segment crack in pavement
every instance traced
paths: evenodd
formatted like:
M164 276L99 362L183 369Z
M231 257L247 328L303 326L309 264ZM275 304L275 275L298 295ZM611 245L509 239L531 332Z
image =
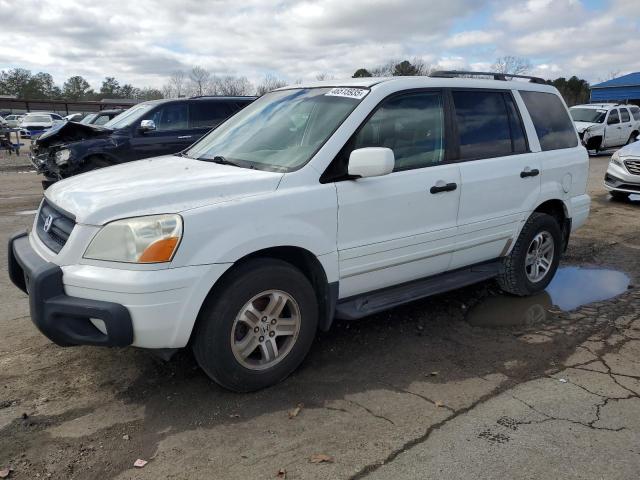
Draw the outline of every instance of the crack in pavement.
M379 415L374 412L367 407L355 401L347 399L347 403L348 402L359 407L367 412L374 417L385 421L393 425L393 426L397 426L396 425L393 421L386 417L381 415Z
M439 408L443 408L455 414L455 409L452 408L446 405L442 402L438 402L431 399L425 396L409 390L404 389L395 385L382 382L380 382L383 386L389 387L398 392L412 395L417 397Z

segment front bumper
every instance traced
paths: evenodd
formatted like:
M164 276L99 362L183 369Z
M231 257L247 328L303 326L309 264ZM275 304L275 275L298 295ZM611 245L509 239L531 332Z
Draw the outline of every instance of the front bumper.
M11 237L8 244L8 266L10 279L16 286L29 295L30 310L32 321L43 334L60 346L85 345L124 347L133 343L133 327L131 317L127 308L121 304L98 300L84 299L66 295L62 281L63 273L59 266L46 261L32 249L26 231ZM103 321L104 332L98 329L91 320Z
M640 194L640 175L634 175L630 173L624 168L610 163L604 178L604 187L609 190L630 193Z

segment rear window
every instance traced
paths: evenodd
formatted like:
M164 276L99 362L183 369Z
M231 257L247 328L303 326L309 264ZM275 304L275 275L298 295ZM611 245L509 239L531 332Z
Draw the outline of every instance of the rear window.
M551 93L527 91L519 91L530 115L540 142L542 151L576 147L578 144L578 140L573 122L569 116L566 109L558 96Z
M520 153L524 153L527 149L524 133L520 119L510 94L498 91L493 92L483 91L452 91L459 137L460 159L466 160L504 156Z

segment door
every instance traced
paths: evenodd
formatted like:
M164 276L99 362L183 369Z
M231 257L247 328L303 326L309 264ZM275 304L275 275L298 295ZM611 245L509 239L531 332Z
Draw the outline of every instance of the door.
M628 108L624 107L619 107L620 115L621 125L620 123L621 130L620 145L626 144L631 136L633 131L633 120Z
M172 102L161 105L151 112L142 120L153 120L157 129L150 131L141 131L138 124L133 126L134 130L128 160L134 160L176 153L186 148L194 142L194 133L189 127L187 102Z
M458 165L446 163L443 94L439 91L426 91L394 96L382 102L374 113L361 127L347 144L337 159L346 173L349 153L354 149L368 147L388 147L395 153L395 167L393 172L384 176L336 182L338 201L338 247L340 271L340 297L343 298L440 273L448 269L456 230L456 220L460 191L458 187L460 177Z
M217 126L233 114L236 109L235 104L221 100L198 99L191 102L189 109L189 118L190 126L193 132L193 142L194 142Z
M521 118L512 93L507 91L453 90L452 94L459 151L461 182L461 192L456 249L452 259L451 268L457 268L498 258L508 249L520 222L534 207L540 192L540 153L529 153Z
M609 112L606 120L604 137L603 142L603 147L615 147L620 145L625 142L622 141L623 134L622 133L622 127L620 121L620 115L618 109L611 109Z

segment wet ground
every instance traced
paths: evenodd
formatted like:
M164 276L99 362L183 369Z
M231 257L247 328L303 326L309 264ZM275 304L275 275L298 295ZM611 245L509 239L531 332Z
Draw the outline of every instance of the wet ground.
M558 276L544 294L527 300L503 296L492 281L415 303L356 322L338 322L329 334L320 334L308 358L296 373L276 387L249 395L231 394L209 381L185 351L166 364L137 349L58 348L41 336L28 319L27 298L8 284L5 257L0 258L0 468L12 467L11 478L176 478L283 478L329 478L564 478L587 479L636 478L640 467L640 291L640 198L623 203L610 200L601 186L607 158L591 157L590 189L594 209L587 225L574 235ZM0 172L0 243L4 243L9 233L29 225L40 196L39 179L31 173ZM136 470L136 458L150 462Z

